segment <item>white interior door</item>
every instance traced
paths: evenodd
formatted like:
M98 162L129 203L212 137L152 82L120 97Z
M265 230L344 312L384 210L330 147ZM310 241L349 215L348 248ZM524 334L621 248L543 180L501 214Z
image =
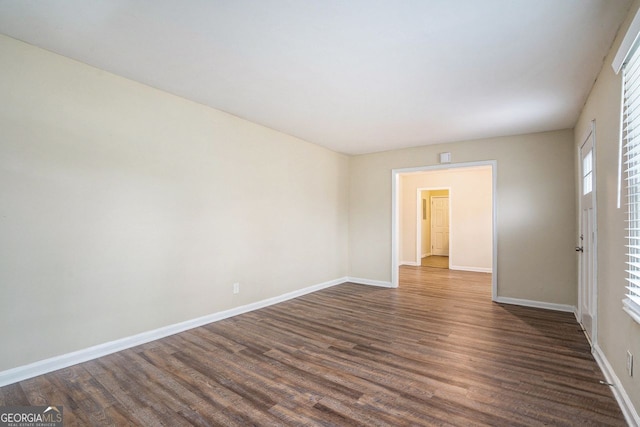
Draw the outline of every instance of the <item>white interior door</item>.
M596 255L595 244L596 240L595 195L595 180L593 132L590 132L580 149L580 169L582 180L580 200L580 233L576 250L579 254L579 316L583 327L591 342L595 343L597 308L597 283L595 270L596 262Z
M449 256L449 198L442 196L431 197L431 237L432 255Z

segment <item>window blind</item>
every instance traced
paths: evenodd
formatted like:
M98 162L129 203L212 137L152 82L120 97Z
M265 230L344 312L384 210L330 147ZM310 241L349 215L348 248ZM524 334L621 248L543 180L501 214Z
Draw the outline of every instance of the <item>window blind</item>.
M626 192L626 202L627 224L626 228L627 248L627 279L626 294L623 303L624 310L640 323L640 55L637 46L624 65L624 87L623 91L624 97L622 124L622 132L624 155L624 177Z

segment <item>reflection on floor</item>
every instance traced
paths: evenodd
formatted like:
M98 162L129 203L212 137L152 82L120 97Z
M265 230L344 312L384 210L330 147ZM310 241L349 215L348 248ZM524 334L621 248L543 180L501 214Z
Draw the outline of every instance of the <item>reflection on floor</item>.
M449 256L428 256L421 259L421 266L426 267L442 268L447 269L449 268Z

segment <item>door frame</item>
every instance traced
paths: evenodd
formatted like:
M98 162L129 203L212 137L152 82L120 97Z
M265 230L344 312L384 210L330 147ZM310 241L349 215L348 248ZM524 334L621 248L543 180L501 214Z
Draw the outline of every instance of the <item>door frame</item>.
M497 179L497 160L495 160L422 166L410 168L394 169L391 170L392 186L391 241L392 246L391 255L391 287L399 287L399 239L400 227L399 220L400 202L399 198L400 178L402 174L433 171L450 169L467 168L482 166L490 166L492 171L492 232L493 236L492 243L493 248L492 263L492 300L496 301L498 297L498 248L497 219L497 202L498 198Z
M592 174L593 186L592 191L593 227L592 251L593 273L593 286L592 293L594 314L592 320L592 325L591 338L586 332L585 335L593 348L597 343L598 330L597 326L598 318L598 283L597 279L598 275L597 248L598 233L597 220L597 202L596 139L596 125L595 120L592 120L589 127L580 142L577 148L577 157L578 165L577 169L578 181L577 191L578 191L578 218L577 241L579 246L581 243L579 238L583 225L582 215L583 205L583 181L582 148L589 139L591 139L592 149ZM578 306L576 312L576 317L580 325L584 329L582 322L582 297L583 275L582 271L583 267L584 257L578 256Z
M416 233L416 265L421 266L422 254L422 195L422 191L438 191L447 190L449 195L449 224L451 224L451 187L421 187L417 189L417 210ZM450 242L449 251L451 257L451 226L450 229Z

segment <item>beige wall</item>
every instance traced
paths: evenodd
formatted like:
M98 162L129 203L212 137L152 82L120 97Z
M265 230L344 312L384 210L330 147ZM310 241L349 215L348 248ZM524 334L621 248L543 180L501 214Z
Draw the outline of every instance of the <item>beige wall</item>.
M404 261L416 261L422 254L416 254L417 243L416 216L419 211L417 205L417 189L422 188L450 188L450 268L472 269L486 271L492 268L493 237L492 216L492 175L490 166L475 168L462 168L447 170L405 174L401 176L400 189L403 201L400 211L401 224L400 229L400 259ZM434 192L429 195L438 195L444 192ZM430 221L426 221L426 227L430 228Z
M348 157L221 112L118 77L0 35L0 145L0 325L0 371L274 296L348 275ZM232 295L232 282L240 282L241 294Z
M636 408L640 410L640 374L633 379L626 374L626 350L630 349L637 359L640 355L640 326L629 317L622 309L622 301L625 290L625 209L617 209L618 152L620 133L620 115L622 75L615 75L611 66L613 58L635 12L640 6L640 2L636 1L607 58L584 107L575 129L574 157L577 162L578 150L590 126L590 122L595 119L596 135L596 180L598 247L597 255L598 307L598 343ZM575 166L576 174L575 179L577 183L579 167Z
M358 156L351 159L349 248L350 276L391 282L391 207L392 169L436 165L439 152L452 152L453 161L458 163L488 160L497 160L498 278L498 296L562 304L576 305L576 256L574 250L576 228L573 131L568 130L427 146Z

